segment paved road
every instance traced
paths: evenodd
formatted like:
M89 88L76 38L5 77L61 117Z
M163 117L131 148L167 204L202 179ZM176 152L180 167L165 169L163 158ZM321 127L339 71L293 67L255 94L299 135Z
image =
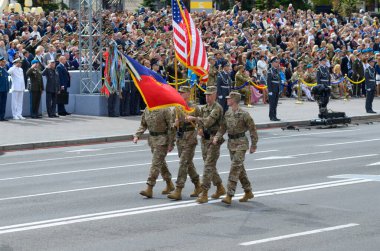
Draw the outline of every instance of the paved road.
M256 197L251 203L240 203L234 199L232 206L227 206L216 199L205 205L198 205L188 196L193 188L189 180L184 191L184 201L173 202L159 193L165 187L162 181L156 185L153 199L144 199L137 193L145 187L151 155L145 140L134 145L130 142L16 152L9 152L0 156L0 251L50 250L55 251L102 250L279 250L378 250L380 245L380 202L379 198L380 178L380 123L371 125L350 126L346 128L323 130L282 131L278 129L261 130L258 152L247 156L246 168L253 185ZM228 175L229 163L228 151L223 144L222 155L217 164L225 184ZM178 168L178 158L174 152L167 157L170 170L176 176ZM202 173L201 149L197 149L195 165ZM243 192L239 186L235 199L239 198Z

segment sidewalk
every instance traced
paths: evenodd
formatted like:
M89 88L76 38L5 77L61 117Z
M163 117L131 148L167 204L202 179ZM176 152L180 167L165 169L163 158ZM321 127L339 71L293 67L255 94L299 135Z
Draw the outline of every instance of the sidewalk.
M31 149L44 147L94 143L118 141L123 140L131 140L133 135L140 123L140 116L115 118L75 115L57 118L47 118L46 116L42 119L11 120L0 123L0 150L12 150ZM306 101L302 104L295 104L295 99L281 99L278 108L278 117L282 120L279 122L273 122L268 119L269 106L261 104L256 105L252 108L243 108L251 113L259 129L274 127L282 127L288 125L307 125L311 119L316 119L318 116L318 106L316 102L308 102ZM339 100L331 100L328 106L329 109L336 111L344 111L347 115L355 120L371 117L380 119L380 114L370 115L365 112L365 98L347 101ZM380 98L375 98L373 105L375 111L380 112Z

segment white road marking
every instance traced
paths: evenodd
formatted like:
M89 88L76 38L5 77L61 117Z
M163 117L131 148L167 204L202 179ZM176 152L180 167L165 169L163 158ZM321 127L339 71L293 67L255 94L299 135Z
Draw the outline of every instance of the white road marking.
M256 159L256 161L268 160L272 160L287 159L292 159L300 156L304 156L315 155L322 154L331 153L331 151L325 151L321 152L318 152L308 153L292 155L284 156L272 156Z
M99 151L104 150L100 148L96 149L95 148L93 149L80 149L76 150L66 151L66 153L75 153L90 152Z
M52 161L69 159L84 158L95 157L102 156L113 155L129 153L143 152L150 151L150 149L142 149L144 150L127 151L108 153L99 154L85 155L75 156L71 156L56 158L45 159L35 160L26 161L14 162L4 163L0 163L0 166L13 165L23 164L34 163L47 162Z
M68 153L75 152L79 152L84 150L87 151L94 151L107 150L112 149L129 148L143 146L147 145L144 143L140 143L138 144L132 144L116 146L110 147L94 148L82 149L70 151L65 151Z
M342 133L349 132L358 131L362 129L354 129L350 130L342 130L336 131L320 132L316 133L300 134L296 134L280 136L272 137L264 137L260 139L271 139L288 138L297 137L306 136L321 135L326 134L330 134L334 133L334 134L338 133Z
M142 163L116 166L99 168L85 169L76 170L70 171L57 172L40 174L21 176L4 178L0 178L0 181L5 181L22 179L33 178L49 176L61 175L77 173L90 172L100 171L107 170L118 169L122 168L140 166L151 165L151 162L147 163ZM259 151L255 153L264 153L274 151L279 151L277 150L269 150L265 151ZM179 162L179 159L175 160L165 161L168 163ZM202 156L197 158L194 158L194 160L203 160ZM220 155L220 157L228 157L231 155L227 154L225 155Z
M269 166L265 167L261 167L257 168L246 169L246 171L250 171L263 170L276 168L283 167L294 166L311 164L325 162L330 162L334 161L343 160L353 159L369 157L377 156L380 154L370 154L366 155L352 156L337 158L331 159L327 159L312 161L296 163L285 164ZM219 174L225 174L230 172L228 171L226 172L219 172Z
M346 142L334 143L328 144L316 145L319 147L330 146L343 145L350 144L363 143L368 142L379 141L380 139L380 138L376 138L378 139L372 139L366 140L354 141Z
M319 229L303 232L296 233L292 234L275 237L274 237L247 242L242 243L238 244L242 246L247 246L264 243L275 241L292 238L309 235L321 233L325 232L338 230L352 227L359 226L359 224L355 223L349 223L351 224L342 225L331 227Z
M12 233L36 229L40 229L72 224L115 218L141 214L171 210L175 209L192 207L202 205L192 201L182 201L178 202L168 203L163 204L141 207L119 210L88 214L54 219L34 222L11 225L0 227L0 234ZM278 189L274 189L280 192L273 192L273 190L267 190L256 192L254 197L262 197L303 191L314 190L331 187L343 186L348 185L369 182L368 180L354 180L350 179L343 182L332 183L325 185L325 183L320 183L310 184L308 187L297 189L293 187ZM210 200L208 204L219 203L221 200ZM233 200L236 200L244 194L236 194ZM207 204L203 205L207 207Z
M61 194L77 192L88 191L102 189L115 188L125 186L141 184L145 184L147 182L145 181L138 181L134 182L124 183L99 186L90 187L65 190L50 192L41 193L35 194L23 195L10 197L6 197L0 198L0 201L4 201L20 199L24 199L38 197L54 195ZM347 182L347 179L343 180L326 182L317 184L321 185L337 184L340 183ZM291 189L306 188L311 186L315 186L315 184L310 184L312 185L303 185L299 186L289 187L286 189ZM275 189L273 190L267 190L267 192L279 192L284 189ZM164 181L162 180L164 179L158 179L155 181L160 182ZM353 181L359 179L348 179ZM172 180L176 180L176 178L172 178Z
M380 165L380 162L376 162L376 163L369 164L366 166L375 166Z
M380 175L375 175L357 174L345 174L341 175L330 176L327 178L332 178L345 179L349 178L360 179L364 179L374 181L380 181Z

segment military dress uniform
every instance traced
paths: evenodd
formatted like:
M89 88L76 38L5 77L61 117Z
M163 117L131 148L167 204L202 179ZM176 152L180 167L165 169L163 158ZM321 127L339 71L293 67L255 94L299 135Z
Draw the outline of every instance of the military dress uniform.
M236 74L235 77L235 87L238 88L242 86L251 79L239 70ZM243 88L239 90L239 93L243 94L245 97L244 103L245 105L249 105L250 99L249 101L251 93L250 92L250 86L249 84Z
M30 68L26 73L26 76L30 78L30 82L31 82L29 89L31 94L31 117L34 118L38 118L39 116L39 110L42 92L44 89L43 83L42 74L38 67L34 68Z
M252 146L256 146L258 141L258 137L255 124L249 113L239 107L235 112L230 108L225 114L218 132L215 137L217 140L221 139L226 132L228 133L228 144L227 146L229 150L231 159L231 165L227 187L227 204L231 204L230 199L234 196L238 180L240 181L247 197L240 201L244 202L253 197L252 190L250 181L248 179L244 166L245 155L247 150L249 149L249 141L245 134L248 130L250 133ZM238 103L240 100L240 94L236 92L231 92L228 98L234 98Z
M153 193L152 190L160 173L168 186L162 192L162 194L168 194L175 189L171 179L172 177L165 159L169 148L171 148L174 144L174 132L172 128L172 118L170 109L165 108L151 111L145 108L142 117L140 126L134 136L138 138L148 129L149 133L148 143L151 148L151 151L153 155L149 176L147 180L147 189L140 192L141 195L151 198Z
M366 112L369 113L375 113L372 108L372 104L374 99L376 87L376 75L375 68L371 66L370 66L366 69L365 74L365 78L366 98L366 106L365 104ZM370 58L368 63L375 60L374 58Z
M327 66L320 65L317 70L317 74L316 79L317 77L317 84L320 85L328 85L326 86L331 87L331 76L329 70Z
M176 183L176 190L172 193L168 195L168 198L177 200L181 200L181 192L185 185L187 179L187 175L189 175L192 182L195 186L194 192L189 197L197 197L201 191L201 186L199 180L199 175L195 167L193 160L197 143L197 132L195 124L185 121L185 116L184 112L177 112L172 113L174 118L178 116L179 124L176 135L176 143L178 151L178 155L180 159L179 166L178 175ZM188 106L194 109L194 111L188 115L194 116L196 117L200 115L200 111L199 107L192 102L188 102ZM186 86L181 86L179 92L189 92L191 91L190 87Z
M217 77L217 91L218 101L219 103L222 107L223 108L223 112L226 112L228 108L226 98L230 92L231 91L232 81L230 74L226 72L224 70L220 72L219 73Z
M0 67L0 121L5 121L5 111L6 107L7 97L10 87L9 81L8 78L9 75L7 71L2 67ZM2 57L0 57L0 61L6 60Z
M279 97L281 80L279 70L272 67L269 71L267 75L267 86L268 90L269 106L269 116L270 120L274 121L278 121L277 114L277 109Z
M212 142L213 137L215 136L220 126L223 116L223 107L217 102L215 102L211 105L206 105L201 108L200 115L198 118L198 125L202 130L201 146L203 161L204 159L204 170L202 184L202 193L196 202L205 203L208 201L208 191L211 185L211 180L214 186L217 186L217 190L211 197L216 199L225 194L225 190L223 186L222 181L217 171L216 164L218 159L220 155L220 146L224 141L222 138L215 146ZM207 88L205 94L211 94L216 93L216 87L211 86Z

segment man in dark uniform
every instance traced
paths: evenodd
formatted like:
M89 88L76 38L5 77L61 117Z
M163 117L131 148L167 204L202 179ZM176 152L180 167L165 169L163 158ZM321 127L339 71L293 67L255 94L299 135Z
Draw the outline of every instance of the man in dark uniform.
M7 121L7 119L5 119L5 111L7 99L7 95L10 87L8 77L9 75L6 69L5 70L6 61L4 57L0 56L0 121Z
M271 64L272 66L268 73L267 78L268 93L269 101L269 117L271 121L279 121L281 120L277 118L277 108L279 97L281 78L279 72L279 65L280 61L279 58L275 57L271 59Z
M56 115L56 104L58 91L60 90L60 83L59 76L55 69L55 62L54 60L50 60L45 68L42 73L43 76L46 76L47 81L46 82L46 89L45 87L46 95L46 103L47 111L49 118L53 118L60 117Z
M352 67L353 69L352 79L357 82L362 80L364 76L364 68L363 63L360 57L360 53L361 52L357 51L353 53L356 57ZM361 84L353 84L353 96L358 98L359 97L361 96Z
M376 75L374 67L376 61L374 57L372 57L368 60L369 66L365 72L365 76L366 100L366 104L365 108L367 113L377 113L372 109L372 105L375 93L376 87Z
M39 62L38 60L34 60L30 63L32 63L32 67L26 72L26 76L30 78L30 85L29 90L31 94L30 96L31 98L31 118L35 119L40 118L43 116L39 116L39 110L41 98L42 93L44 89L43 84L42 74L39 68Z
M232 81L230 74L230 66L228 62L227 61L223 61L222 66L222 71L218 73L217 80L217 91L218 101L221 106L222 106L224 113L226 112L228 108L226 96L227 97L231 91Z
M320 63L320 65L317 70L317 84L320 85L327 85L325 86L331 87L331 76L329 70L329 69L326 65L327 60L326 57L323 57L319 59Z

